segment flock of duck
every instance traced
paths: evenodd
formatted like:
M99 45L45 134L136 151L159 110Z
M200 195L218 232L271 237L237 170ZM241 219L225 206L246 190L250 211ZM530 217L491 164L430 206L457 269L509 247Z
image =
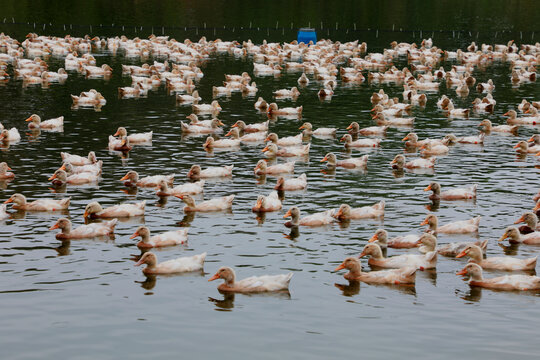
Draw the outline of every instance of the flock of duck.
M31 34L21 43L6 35L0 34L0 80L21 79L25 86L47 86L48 82L66 82L70 70L92 78L109 78L114 71L107 63L97 67L92 50L122 51L126 57L146 59L150 56L167 60L151 64L122 66L122 74L131 76L132 86L118 88L118 97L125 98L147 96L149 90L165 86L181 105L192 106L193 113L180 125L183 133L208 136L201 146L206 150L235 150L243 143L259 143L266 158L258 161L253 170L256 176L277 176L275 188L268 196L258 195L252 210L256 212L273 212L282 210L283 192L307 189L308 181L306 173L293 178L295 163L309 156L312 136L334 141L337 133L345 131L340 140L347 150L380 147L388 127L412 127L416 118L409 116L412 107L423 108L442 83L455 90L457 96L467 96L472 89L483 95L474 101L471 109L458 109L448 95L437 99L437 106L451 118L467 118L471 110L477 113L492 113L497 102L491 94L496 87L492 80L477 84L472 74L476 68L490 66L495 61L506 61L511 69L510 81L515 85L536 80L536 67L540 61L540 44L516 46L513 42L503 45L470 45L466 50L444 51L434 46L430 38L420 45L394 42L382 53L368 53L366 43L352 42L342 43L323 40L309 46L296 43L264 43L259 45L201 38L198 42L170 40L166 37L152 36L148 39L52 37ZM346 129L314 128L310 122L304 122L295 136L281 137L269 128L278 117L301 119L303 107L281 107L260 97L254 104L254 111L268 114L268 121L247 125L242 119L234 123L222 139L224 122L216 118L222 109L217 99L238 92L253 97L259 89L249 74L225 75L223 86L213 86L214 101L204 104L196 89L197 81L204 76L199 65L217 53L228 53L237 58L252 58L254 76L277 76L283 71L302 72L297 82L301 90L312 80L322 84L317 96L324 101L329 101L339 83L403 83L403 102L386 94L382 89L371 96L374 126L362 128L354 121ZM358 257L347 257L334 271L346 269L345 279L370 283L400 285L415 283L416 271L436 268L438 256L469 257L469 262L457 275L469 275L469 285L504 290L540 290L540 277L522 274L483 278L483 270L528 271L535 269L537 258L485 257L487 241L437 244L437 234L473 234L478 232L480 217L439 225L437 215L429 214L421 224L429 226L423 235L410 234L391 237L384 228L376 231ZM487 118L478 124L482 131L479 135L460 137L450 134L441 139L420 139L413 131L403 138L405 149L420 149L420 157L407 159L408 153L396 155L390 164L395 171L429 169L436 165L437 156L449 154L456 143L483 145L487 136L499 133L517 134L519 127L525 126L538 131L540 102L522 101L516 108L506 113L508 124L494 125ZM174 196L185 203L184 213L228 210L232 207L235 194L196 203L193 196L203 193L206 179L233 176L234 165L203 168L195 163L186 175L190 182L174 186L175 174L141 177L136 171L129 171L120 179L128 187L155 188L157 197ZM183 244L187 242L189 227L153 235L147 226L140 226L130 238L141 238L137 245L144 252L135 265L147 264L142 273L153 275L195 271L203 268L207 252L158 263L156 255L149 249ZM60 218L49 229L61 229L56 238L63 241L112 235L118 218L145 215L145 201L137 203L126 203L104 208L97 202L89 202L83 211L87 224L74 228L69 218ZM338 208L302 216L299 207L293 205L284 215L286 227L315 227L343 221L384 218L385 204L383 200L369 206L354 208L344 203ZM54 186L76 185L100 182L103 163L92 151L86 157L60 152L59 167L49 179ZM209 280L224 279L218 290L229 292L287 291L292 274L252 277L237 281L233 268L221 267ZM516 219L516 223L525 222L524 226L507 228L499 239L527 245L540 245L540 192L533 197L536 205ZM0 220L8 219L7 203L15 210L36 211L56 211L70 208L70 199L40 199L28 202L23 194L13 194L0 208ZM109 150L128 152L138 145L152 143L153 132L133 134L121 127L108 137ZM433 182L423 190L433 192L429 197L433 202L477 199L476 184L461 188L442 189L438 182ZM321 160L329 168L366 169L370 155L338 159L334 153L328 153ZM72 96L73 107L89 107L99 110L106 105L106 99L97 90L92 89ZM29 130L63 131L63 116L45 121L34 113L26 119ZM519 141L514 147L519 154L540 156L540 134L535 134L529 139ZM0 124L0 140L4 145L15 144L22 138L16 128L6 129ZM45 60L51 54L65 57L65 68L51 73ZM301 91L296 86L289 89L278 89L273 92L275 99L297 99ZM0 180L12 180L16 176L5 161L0 166ZM385 257L387 249L419 249L417 254L410 253ZM391 64L398 57L406 57L410 66L400 70ZM451 69L434 70L443 59L456 59ZM369 256L368 264L374 269L365 273L359 260ZM277 158L287 158L293 161L277 163Z

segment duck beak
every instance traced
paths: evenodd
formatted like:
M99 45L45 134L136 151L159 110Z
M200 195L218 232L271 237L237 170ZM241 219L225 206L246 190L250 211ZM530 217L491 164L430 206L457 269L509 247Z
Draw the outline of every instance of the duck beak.
M66 169L66 167L65 163L63 164L62 165L58 170L64 170L65 172Z
M119 180L119 181L123 181L128 180L128 176L126 173L126 175Z
M366 256L366 254L363 250L362 252L358 257L358 258L362 258L362 257Z
M501 116L509 116L509 112L506 112L506 113Z
M270 150L269 149L267 145L262 151L262 152L266 152Z
M422 150L426 148L425 145L423 146L422 147L421 145L420 150Z
M467 256L467 252L464 250L465 251L461 251L456 257L457 258L461 258L465 256L466 254Z
M390 162L390 164L394 164L398 162L394 159Z
M13 199L11 198L9 199L5 201L4 200L4 204L10 203L13 202Z
M57 228L59 228L59 224L57 223L56 223L50 227L49 230L59 229Z
M539 152L534 155L536 156L540 156L540 152Z
M533 209L533 211L537 211L540 210L540 203L539 201Z
M113 136L118 136L119 134L119 133L117 130Z
M266 137L264 141L266 141L264 142L270 141L269 135L268 137Z
M531 138L526 141L528 142L533 142L534 140L532 136Z
M83 215L84 218L87 218L90 214L86 211L85 211Z
M345 137L342 137L340 140L340 142L344 142L345 141Z
M218 120L219 127L220 126L225 126L225 124L220 120Z
M236 123L232 125L232 128L234 128L238 127L238 123L237 125Z
M420 226L427 225L428 224L427 217L420 225Z
M341 264L334 269L334 271L338 271L345 268L344 264L343 263Z
M320 159L320 162L324 162L328 160L326 155L321 161Z
M506 232L503 234L503 236L497 241L504 241L508 236Z
M334 216L336 218L338 218L342 216L343 214L343 212L340 208L338 211Z
M287 210L287 212L283 217L283 218L287 218L292 216L290 209L288 212Z
M57 175L56 177L56 174L53 174L48 180L50 181L54 179L56 179Z
M406 136L401 140L404 141L405 141L409 139L409 138L410 137Z
M300 128L299 126L299 130L301 130L305 128L303 124Z
M143 259L141 258L138 262L133 265L136 266L141 266L139 265L143 264Z
M371 243L372 242L374 242L378 240L378 236L379 235L375 234L367 241Z
M526 114L530 113L530 109L531 108L527 109L524 113Z
M208 279L209 283L211 281L215 281L213 280L219 279L219 274L217 273L215 274L210 278Z
M519 147L519 143L514 146L513 147L514 149Z
M353 124L349 125L346 129L347 130L352 129L352 125Z
M524 218L524 216L521 216L519 219L514 222L514 224L517 224L525 221Z
M28 122L32 121L32 117L30 117L24 120L27 122Z
M463 269L460 271L455 274L457 275L466 275L467 273L467 271L465 267L464 269Z
M432 189L431 186L431 184L427 186L424 190L424 191L428 191Z
M139 237L139 234L137 230L133 235L130 236L130 239L133 239L137 237L138 235Z

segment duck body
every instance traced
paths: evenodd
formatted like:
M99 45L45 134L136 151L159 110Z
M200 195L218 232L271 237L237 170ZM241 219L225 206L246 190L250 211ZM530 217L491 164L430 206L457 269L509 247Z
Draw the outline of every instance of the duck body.
M40 199L27 203L25 197L19 194L15 194L3 203L5 204L14 202L13 208L17 210L32 211L52 211L65 210L69 208L71 197L59 200L51 199Z
M97 218L108 218L142 216L144 216L146 200L138 203L132 204L121 204L112 206L104 209L96 202L89 203L86 207L84 217Z
M476 217L471 219L462 221L458 221L446 224L442 226L438 226L436 216L434 215L428 215L424 221L421 225L429 224L430 230L438 233L455 234L461 234L478 232L479 225L481 218L481 216Z
M369 240L368 242L378 244L381 249L388 248L413 248L418 246L418 242L420 238L420 235L410 234L402 236L398 236L393 238L388 239L388 234L386 230L380 229L375 232L375 233Z
M189 178L198 179L202 179L219 177L223 177L232 176L232 172L234 165L219 167L210 167L203 170L197 165L193 165L187 175Z
M344 274L344 278L350 281L361 281L366 283L379 284L391 284L395 285L406 284L414 284L415 282L417 269L413 267L407 267L396 269L378 271L362 272L360 261L353 257L351 257L344 260L343 263L333 270L336 271L343 269L349 269L348 273Z
M277 174L290 173L294 172L295 161L285 163L267 166L265 160L259 160L254 170L255 175L260 175L264 174L273 175Z
M274 188L275 190L290 191L304 190L307 186L307 177L305 173L298 176L300 177L289 179L279 178L275 187Z
M137 247L145 249L148 248L163 247L179 245L187 243L188 237L187 238L189 228L185 228L178 230L164 232L157 235L150 236L150 232L146 226L142 226L129 238L132 239L138 236L142 236L142 240L137 243Z
M133 182L129 179L122 178L121 180L125 180L123 184L130 187L134 186L139 187L155 187L160 185L161 181L165 181L168 185L172 185L174 180L174 174L169 175L156 175L140 178Z
M202 193L204 188L205 180L200 180L193 183L188 183L176 186L172 188L169 188L167 183L160 183L157 193L158 196L166 196L189 195L194 195Z
M346 204L342 204L335 214L334 217L341 220L358 219L378 218L384 216L385 202L386 201L382 200L374 205L356 208L352 208Z
M34 114L25 121L29 122L28 127L30 129L36 129L53 130L58 129L62 127L64 122L64 116L62 116L43 121L41 119L38 115Z
M287 291L293 274L292 272L287 274L274 275L254 276L236 281L234 272L231 268L223 267L218 270L218 272L208 280L211 281L221 278L226 281L218 286L218 290L225 292L248 293L272 292L277 291Z
M424 189L424 191L432 190L433 194L428 197L432 200L467 200L476 199L477 193L477 184L474 184L466 188L460 188L452 189L441 192L440 189L440 185L434 182Z
M432 251L424 255L412 254L407 254L389 257L387 258L382 257L375 258L372 256L368 261L368 265L375 266L385 268L395 268L412 267L416 269L432 269L436 267L437 259L437 251ZM363 257L362 253L359 257Z
M468 263L461 271L456 274L459 275L470 275L469 285L474 286L499 290L514 291L521 291L536 290L540 289L540 277L525 275L508 275L487 279L483 278L483 272L481 267L477 264L473 263Z
M0 135L0 139L4 142L16 142L21 140L21 138L20 134L17 129L14 127L10 129L9 130L5 129L1 131Z
M277 134L273 133L270 133L265 140L266 141L270 141L275 144L282 147L291 146L301 145L303 137L302 134L298 134L294 136L291 136L282 138L278 138Z
M204 253L188 257L181 257L163 262L157 264L157 257L152 253L145 253L135 265L136 267L146 262L147 267L143 269L143 273L149 275L161 275L195 271L202 270L207 253Z
M230 195L228 196L220 197L208 200L202 202L197 204L193 200L193 203L189 203L184 207L183 212L198 212L219 211L231 209L232 205L235 195ZM180 195L179 198L183 200L187 198L189 199L189 195Z
M282 208L282 203L276 191L272 191L268 196L259 196L259 197L255 205L252 209L253 212L268 212L277 211Z
M49 230L60 228L62 229L62 232L55 235L56 239L60 240L81 239L86 238L90 238L109 235L114 234L114 230L118 220L114 219L107 221L98 223L94 223L86 225L82 225L74 229L71 229L71 222L67 219L63 220L69 222L69 226L61 226L62 220L61 218L56 224L52 226Z
M61 157L63 162L68 162L76 166L89 165L93 164L97 162L94 152L90 152L88 156L89 157L84 157L77 155L70 154L65 152L61 152Z

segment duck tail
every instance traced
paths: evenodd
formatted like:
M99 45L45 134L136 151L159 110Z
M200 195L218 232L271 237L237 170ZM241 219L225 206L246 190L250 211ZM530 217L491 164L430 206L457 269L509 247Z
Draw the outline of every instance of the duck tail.
M111 233L114 232L115 227L118 221L118 219L117 218L110 220L107 224L109 228Z
M139 208L144 209L146 204L146 200L143 201L137 204Z
M71 199L71 197L67 197L69 198L62 199L60 202L60 204L61 204L67 208L69 207Z
M380 202L375 204L373 207L375 209L380 210L384 210L385 208L385 200L381 200Z

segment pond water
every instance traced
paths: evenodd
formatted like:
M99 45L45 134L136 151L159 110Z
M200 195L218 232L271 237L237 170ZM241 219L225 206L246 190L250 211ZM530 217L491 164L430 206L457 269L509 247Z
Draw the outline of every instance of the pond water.
M262 145L243 146L238 151L207 153L201 148L205 137L182 137L180 125L192 108L179 106L162 87L142 99L118 100L117 88L131 82L121 75L121 63L141 64L104 51L95 54L99 65L106 62L115 70L111 80L87 79L72 72L64 85L22 88L21 82L12 80L0 88L0 122L8 128L16 126L22 134L22 141L0 151L0 161L6 161L16 174L15 180L0 187L1 201L18 192L29 198L72 196L69 218L77 225L82 223L85 204L95 200L107 206L125 202L148 201L145 218L118 222L115 240L78 240L62 245L48 229L60 215L49 213L14 213L13 218L0 223L0 297L3 309L1 333L2 353L7 359L84 358L209 357L274 359L278 357L324 359L351 356L444 359L457 356L502 358L536 355L540 347L534 337L540 312L538 294L471 289L456 273L466 261L440 257L436 271L419 272L415 288L350 284L333 270L345 257L358 255L375 230L383 226L391 235L424 231L419 224L432 211L445 223L482 215L478 239L489 240L487 256L537 256L538 249L528 245L504 250L496 244L506 227L535 205L530 198L538 191L539 165L535 156L517 157L511 146L537 132L539 128L521 127L518 136L488 136L485 146L458 145L438 160L434 173L397 176L387 164L404 149L401 139L412 129L391 127L378 150L353 151L351 155L370 154L367 172L341 170L325 173L319 160L330 150L340 158L348 155L339 141L313 138L308 162L298 162L294 174L307 173L308 190L285 194L284 209L258 220L251 210L258 194L268 195L276 181L272 176L259 184L252 171L261 154ZM495 63L491 67L473 72L478 82L494 79L497 104L493 115L472 115L467 119L448 119L436 106L436 99L447 93L459 107L467 107L478 94L474 91L461 99L443 85L438 93L429 93L426 109L414 108L414 130L421 137L439 138L450 132L460 136L477 134L477 124L486 117L496 124L504 123L503 114L524 99L540 100L537 82L512 88L508 63ZM296 101L279 102L281 106L304 106L303 120L278 119L270 128L281 136L295 135L304 120L320 126L338 127L338 140L352 120L364 127L372 126L370 95L382 87L389 95L401 97L402 85L338 86L331 102L320 102L316 94L321 85L313 80ZM192 218L184 216L180 199L159 200L152 188L126 193L119 179L130 169L145 175L176 173L176 184L183 183L192 163L203 167L235 164L234 177L226 181L208 181L203 198L236 194L232 213L197 214ZM188 244L155 251L160 261L208 251L204 273L146 278L132 260L140 253L130 236L142 222L155 233L190 226ZM353 221L349 225L304 229L295 234L284 226L283 214L295 204L306 214L338 207L342 202L355 206L370 205L383 199L387 202L384 221ZM223 296L208 279L220 266L234 266L239 277L294 272L289 294ZM60 151L83 155L92 150L104 162L102 180L97 186L68 186L64 193L54 194L47 179L60 165ZM203 68L204 76L196 86L205 104L211 101L213 85L220 85L226 74L254 73L251 59L238 60L228 55L213 55ZM437 207L427 208L431 203L422 189L434 180L447 187L478 183L478 199L474 202L443 202ZM154 131L154 141L150 147L135 147L125 159L107 150L107 137L123 125L131 132ZM254 98L231 97L218 99L223 109L219 117L228 128L239 119L251 124L267 119L253 109ZM64 133L41 133L37 138L25 135L27 117L35 112L45 119L65 115ZM299 73L284 73L279 77L254 78L259 88L258 95L271 100L273 90L295 86ZM89 109L71 109L70 95L96 88L108 101L99 113ZM477 239L469 236L439 236L439 243ZM63 66L63 59L49 59L50 70ZM368 43L368 52L381 50L386 43ZM447 40L445 45L453 50L466 44ZM389 249L388 255L415 252ZM403 59L395 63L400 68L407 64ZM442 63L447 70L454 62ZM501 274L487 271L489 277Z

